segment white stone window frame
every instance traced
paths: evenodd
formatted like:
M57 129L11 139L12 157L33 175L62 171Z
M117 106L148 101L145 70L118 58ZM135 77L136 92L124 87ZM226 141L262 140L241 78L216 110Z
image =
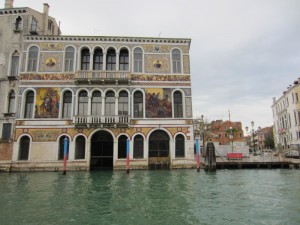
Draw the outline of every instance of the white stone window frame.
M37 45L33 44L33 45L28 46L26 53L26 67L25 71L28 72L39 72L39 68L40 54L40 47ZM29 61L30 49L33 47L37 47L38 51L37 52L36 67L35 70L30 71L28 70L29 68L28 69L29 65Z
M137 47L133 48L132 55L132 73L137 73L135 74L141 73L144 73L145 57L145 54L144 49L140 46L135 46ZM142 60L141 71L137 71L137 72L135 70L135 59L134 54L135 56L135 50L137 49L141 49L142 53Z
M170 63L172 74L183 74L183 53L181 49L176 47L177 48L172 48L170 52L170 59L171 57ZM174 50L178 50L180 53L180 70L179 72L175 72L173 68L173 52Z

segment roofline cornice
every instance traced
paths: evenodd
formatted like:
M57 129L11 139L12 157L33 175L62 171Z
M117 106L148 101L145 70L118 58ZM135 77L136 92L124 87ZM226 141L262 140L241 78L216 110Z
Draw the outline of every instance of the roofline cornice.
M43 35L26 35L28 36L24 36L25 41L61 41L76 42L80 41L85 42L97 42L101 41L104 42L132 42L160 44L168 43L179 44L186 44L190 45L191 41L191 39L185 38L164 38L142 37L138 37L116 36L86 36L64 35L55 36Z

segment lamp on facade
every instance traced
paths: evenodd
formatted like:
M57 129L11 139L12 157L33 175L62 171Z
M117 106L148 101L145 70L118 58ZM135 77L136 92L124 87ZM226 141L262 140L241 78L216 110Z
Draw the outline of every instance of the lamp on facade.
M252 127L250 131L248 133L249 127L247 126L246 125L245 129L248 134L251 134L253 145L253 155L256 155L255 139L255 135L257 135L260 131L261 127L257 127L259 128L256 130L254 128L254 121L251 122L251 127Z

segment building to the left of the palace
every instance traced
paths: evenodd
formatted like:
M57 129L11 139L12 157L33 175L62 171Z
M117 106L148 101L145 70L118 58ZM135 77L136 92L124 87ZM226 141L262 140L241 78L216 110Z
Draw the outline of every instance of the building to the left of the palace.
M62 170L64 149L67 145L68 157L68 169L83 170L112 168L117 169L126 169L126 157L127 143L129 143L130 168L135 169L162 168L187 168L194 167L194 145L192 111L192 100L189 53L191 40L184 38L121 37L113 36L62 36L55 19L49 16L49 5L44 3L44 11L40 13L29 8L14 8L10 1L6 1L6 7L0 10L0 28L7 34L0 36L1 83L1 102L2 106L1 129L2 134L0 159L9 161L11 170Z

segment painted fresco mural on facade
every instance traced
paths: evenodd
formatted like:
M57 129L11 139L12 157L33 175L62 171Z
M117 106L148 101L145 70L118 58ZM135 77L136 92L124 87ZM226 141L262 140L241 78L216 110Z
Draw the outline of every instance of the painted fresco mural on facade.
M146 89L146 117L149 118L168 118L172 117L172 108L171 91L170 89L158 88L150 88Z
M36 101L35 110L35 118L58 118L59 108L60 93L60 89L58 88L38 88L37 91Z

